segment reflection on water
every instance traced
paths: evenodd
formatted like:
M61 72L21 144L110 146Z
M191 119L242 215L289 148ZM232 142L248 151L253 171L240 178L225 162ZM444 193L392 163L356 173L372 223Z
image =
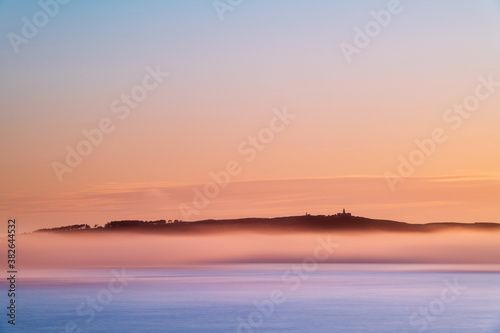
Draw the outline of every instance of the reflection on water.
M18 312L16 331L24 332L396 332L487 332L498 332L500 328L500 268L495 266L381 265L320 265L316 267L298 264L213 266L161 269L131 269L59 270L29 271L19 275ZM0 324L1 332L11 330L5 319ZM3 304L8 300L3 295Z

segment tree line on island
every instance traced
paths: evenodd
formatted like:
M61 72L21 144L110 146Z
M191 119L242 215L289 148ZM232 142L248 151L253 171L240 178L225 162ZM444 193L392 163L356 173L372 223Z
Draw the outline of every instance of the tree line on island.
M439 222L420 224L416 224L387 220L373 219L355 216L344 211L333 215L313 215L306 213L306 215L268 218L243 218L220 220L211 219L198 221L166 220L145 221L139 220L133 220L111 221L102 226L96 224L92 227L87 224L75 224L61 227L40 229L34 232L56 233L77 232L112 232L117 231L163 233L212 233L232 231L251 231L268 233L279 232L319 232L340 231L371 232L378 231L401 232L432 232L453 229L500 231L500 224L488 222L460 223L452 222Z
M153 221L131 220L123 220L121 221L115 221L107 222L104 227L97 224L92 227L87 224L77 224L66 226L51 228L44 228L36 230L35 232L52 232L75 231L95 229L112 229L135 228L157 226L176 223L184 222L181 220L157 220Z

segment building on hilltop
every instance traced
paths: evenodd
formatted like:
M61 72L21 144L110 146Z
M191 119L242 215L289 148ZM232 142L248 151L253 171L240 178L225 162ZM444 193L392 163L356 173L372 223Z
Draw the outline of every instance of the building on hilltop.
M344 208L342 213L338 213L333 216L337 218L344 217L350 217L352 216L351 213L348 212L348 213L345 212L345 208Z

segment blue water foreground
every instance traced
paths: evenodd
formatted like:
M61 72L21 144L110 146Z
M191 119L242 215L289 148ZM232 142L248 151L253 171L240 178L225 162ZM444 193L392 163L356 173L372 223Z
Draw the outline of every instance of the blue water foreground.
M425 265L383 265L341 264L310 265L301 264L263 264L200 266L177 268L118 268L66 270L32 270L18 272L16 284L16 311L15 326L8 323L9 313L8 281L4 280L0 283L3 314L0 324L0 332L177 332L245 332L353 332L407 333L411 332L500 333L500 271L498 267Z

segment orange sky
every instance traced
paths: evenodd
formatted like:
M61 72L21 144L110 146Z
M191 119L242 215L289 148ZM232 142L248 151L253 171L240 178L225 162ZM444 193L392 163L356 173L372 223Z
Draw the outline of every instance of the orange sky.
M18 218L18 229L23 232L40 228L82 223L103 225L110 220L135 219L149 220L170 219L196 220L212 218L267 217L311 214L333 214L345 208L355 215L419 223L443 221L464 222L498 222L498 198L500 194L500 178L480 176L468 178L452 177L408 178L394 194L388 189L385 179L381 177L356 177L321 179L232 182L213 199L209 199L207 205L187 216L182 215L178 205L184 204L194 209L193 199L200 200L195 194L194 189L203 190L204 184L175 186L166 184L146 183L126 184L108 183L96 185L83 190L48 194L44 193L14 194L2 197L3 207L9 207L10 216ZM203 199L198 203L203 204Z
M404 2L402 12L348 64L339 47L342 42L352 43L357 28L373 19L369 12L386 8L386 2L362 1L352 4L321 1L313 8L305 4L287 4L285 10L277 4L249 3L237 8L227 19L221 22L209 2L203 5L165 3L161 4L125 2L120 5L73 4L66 7L16 54L5 37L0 43L0 135L1 167L0 209L2 219L17 218L23 231L75 223L101 224L116 219L191 219L236 217L334 213L345 207L356 215L422 223L432 221L500 221L500 206L495 201L500 193L500 134L500 65L500 7L496 0L476 2L448 1L438 4ZM238 164L230 182L196 214L183 214L181 207L193 206L194 190L212 181L210 173L226 169L231 160ZM384 176L389 172L397 175L401 158L420 157L415 140L428 140L437 127L444 137L403 182L393 183L392 191ZM0 3L0 33L21 32L20 18L38 10L37 6L8 1ZM81 131L103 130L103 120L108 130L74 168L67 165L67 149L85 149L86 136ZM472 103L479 92L481 97L473 111L459 114L452 109L457 105ZM132 106L127 106L122 97L142 91L148 95ZM54 162L71 169L58 177ZM285 109L293 116L286 120L274 118Z

